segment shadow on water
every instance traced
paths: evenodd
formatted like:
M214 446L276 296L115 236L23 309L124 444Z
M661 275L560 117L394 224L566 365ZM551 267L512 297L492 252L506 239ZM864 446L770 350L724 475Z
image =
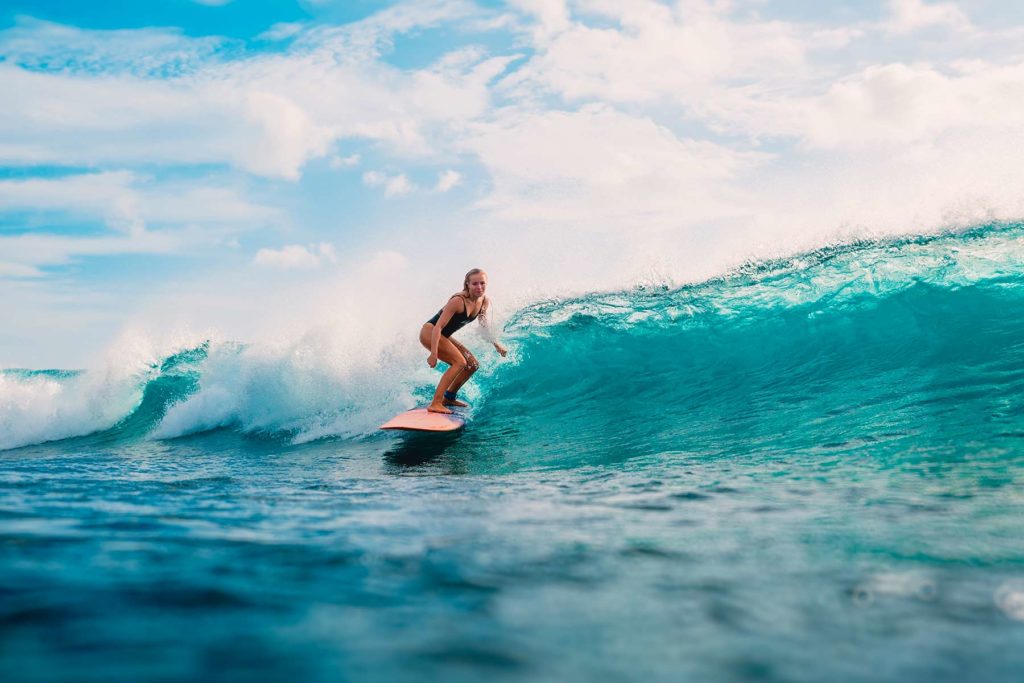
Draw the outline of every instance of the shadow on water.
M413 467L439 464L446 452L458 442L461 434L457 431L444 433L412 432L402 435L392 448L384 453L384 459L387 464L397 470Z

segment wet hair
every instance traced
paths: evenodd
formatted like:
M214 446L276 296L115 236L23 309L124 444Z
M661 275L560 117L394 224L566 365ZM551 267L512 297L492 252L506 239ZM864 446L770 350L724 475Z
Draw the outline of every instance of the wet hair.
M486 275L486 273L483 269L479 268L474 268L466 273L464 280L463 292L468 294L469 290L469 282L471 277L478 274L482 274Z

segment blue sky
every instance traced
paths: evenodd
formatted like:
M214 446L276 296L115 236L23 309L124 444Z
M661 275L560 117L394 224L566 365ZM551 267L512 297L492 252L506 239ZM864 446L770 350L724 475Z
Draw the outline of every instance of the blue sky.
M542 295L621 287L649 279L678 282L710 276L741 262L856 237L922 232L989 220L1012 220L1024 213L1022 169L1015 152L1024 140L1024 8L987 0L940 2L913 0L847 3L678 0L514 0L506 3L439 0L406 3L261 0L78 3L0 2L0 86L7 95L0 117L0 298L6 323L0 334L0 367L76 367L89 364L128 329L171 340L192 329L245 340L282 328L300 334L324 320L326 301L371 318L381 309L407 311L390 325L403 326L428 315L467 268L486 264L511 307Z

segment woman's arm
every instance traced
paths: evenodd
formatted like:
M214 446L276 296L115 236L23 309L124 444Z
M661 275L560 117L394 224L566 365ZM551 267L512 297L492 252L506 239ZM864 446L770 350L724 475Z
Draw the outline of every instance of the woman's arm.
M485 338L492 344L497 352L503 357L507 355L507 350L498 340L497 329L492 325L489 313L491 304L490 299L485 297L484 303L479 316L479 322L483 329Z

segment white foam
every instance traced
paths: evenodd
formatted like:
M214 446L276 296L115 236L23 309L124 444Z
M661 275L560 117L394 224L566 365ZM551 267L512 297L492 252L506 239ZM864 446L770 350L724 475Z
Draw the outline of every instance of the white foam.
M96 368L72 375L37 374L28 376L9 373L0 374L0 450L88 434L107 429L129 414L140 403L146 382L158 372L159 361L163 355L147 338L127 331L112 345Z
M1002 584L995 593L994 598L997 605L1004 614L1011 619L1019 621L1024 621L1024 581L1018 579L1008 581Z
M248 432L288 433L298 442L333 436L358 436L372 432L385 418L417 404L416 389L432 388L439 376L425 364L427 353L417 341L418 328L433 312L424 300L436 299L435 305L441 305L449 292L429 298L414 294L406 298L359 295L358 291L379 292L374 275L354 284L350 278L307 291L289 311L275 309L267 312L260 328L246 345L214 345L200 368L199 390L171 408L153 434L154 438L171 438L222 427L236 428ZM389 267L401 267L399 259L383 259Z

